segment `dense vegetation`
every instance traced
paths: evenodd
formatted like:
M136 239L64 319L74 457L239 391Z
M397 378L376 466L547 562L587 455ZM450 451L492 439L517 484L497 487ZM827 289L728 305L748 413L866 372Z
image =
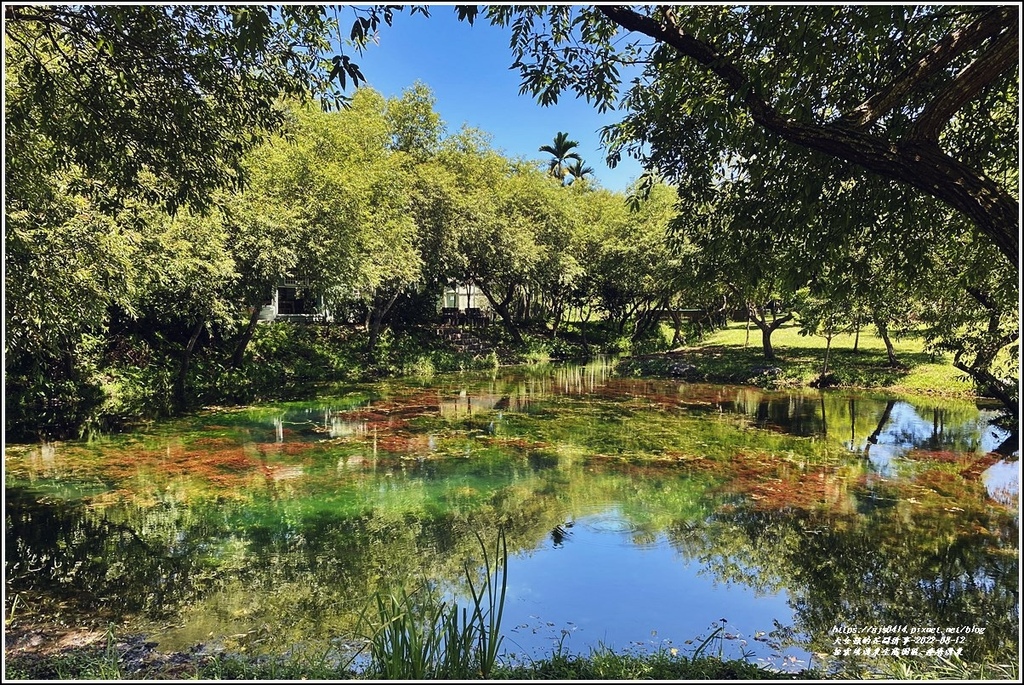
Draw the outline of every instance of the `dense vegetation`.
M366 80L352 58L403 11L397 6L355 8L348 41L339 11L317 6L11 5L5 11L5 441L50 440L209 406L309 395L324 382L483 368L544 358L626 353L618 372L779 386L794 384L911 387L988 394L1016 420L1019 397L1019 11L1009 6L551 6L456 7L459 18L507 27L523 90L547 105L568 92L623 113L604 133L611 161L633 154L649 171L625 194L601 188L567 132L537 132L538 159L512 158L493 148L485 131L447 130L424 83L391 100L368 88L344 92ZM285 661L235 655L155 655L140 637L109 634L106 647L8 660L6 674L26 678L291 678L402 677L416 648L435 649L417 676L546 679L779 677L746 662L724 661L701 652L554 654L524 665L496 661L498 630L474 589L471 619L438 609L417 647L407 631L375 646L370 667L359 673L326 658ZM874 568L868 539L809 515L816 536L798 545L809 487L780 478L773 503L798 512L781 523L755 510L703 529L673 528L681 547L715 546L771 570L746 583L807 579L808 594L855 597L849 615L874 617L872 600L920 616L927 610L897 601L909 584L878 582L884 576L932 577L912 551L935 547L932 532L908 531L905 510L877 518L891 568ZM83 528L43 525L31 515L7 523L32 529L53 550L37 557L57 566L71 546L88 556L71 570L112 589L89 601L126 598L112 564L135 567L147 587L173 556L140 554L147 541L124 524L102 539L87 517ZM376 563L411 535L407 517L391 519L374 545L338 540L325 558L325 518L309 517L299 538L317 549L303 558L325 561L320 596L329 598L343 564ZM870 672L830 672L836 677L1018 677L994 631L993 643L966 662L884 663ZM494 322L456 334L443 324L439 296L449 284L471 284L488 300ZM305 325L259 323L259 313L278 283L295 278L323 320ZM705 437L660 413L628 444L660 452ZM935 585L943 611L986 598L999 621L1014 616L1013 596L990 594L970 582L959 596ZM920 529L947 534L948 514L989 500L952 491L932 503ZM934 564L1016 564L1015 547L993 554L987 545L958 545ZM385 625L399 627L408 599L368 591ZM723 455L716 474L751 466L720 433L709 439ZM530 436L564 444L575 426L570 415ZM283 524L253 528L253 540L290 540ZM205 515L232 529L243 529L217 500ZM525 514L544 497L526 490L510 510ZM546 492L588 497L562 475ZM807 601L807 622L831 623L836 616ZM948 489L957 463L924 472ZM460 640L487 653L437 650ZM41 569L26 562L21 576L31 583ZM20 594L14 595L4 627L14 623ZM843 561L825 572L817 561L824 555ZM1017 450L1016 434L996 452ZM454 568L451 554L434 561Z
M134 418L298 392L310 382L417 368L454 369L565 351L567 327L576 351L632 351L679 345L731 315L757 326L766 362L776 357L771 335L790 320L825 340L870 325L886 343L889 365L900 366L890 338L913 332L923 335L928 351L946 351L981 391L1017 411L1017 264L1001 218L1017 193L1018 83L1004 63L1011 12L890 8L864 13L800 10L799 23L828 38L826 49L805 52L806 34L772 30L795 22L789 10L698 8L668 15L621 9L491 9L486 17L513 30L513 51L527 90L549 103L573 87L603 107L617 100L617 64L647 55L648 67L623 100L625 120L606 132L613 154L636 153L652 171L627 195L599 188L565 132L540 148L550 160L510 159L491 148L484 132L445 130L424 84L391 101L366 88L341 96L363 76L346 54L321 68L339 19L322 8L50 7L5 9L5 244L5 427L10 437L54 437ZM503 332L488 332L495 354L463 354L431 337L441 288L451 282L472 283L485 295ZM307 297L322 302L333 323L302 331L257 325L257 314L283 277L305 278ZM917 169L893 171L908 150L936 152L939 163L957 167L968 197L940 185L922 189ZM357 49L394 16L393 8L358 9L350 38ZM730 64L705 60L707 48L739 39ZM618 49L614 37L623 27L655 39ZM931 56L924 74L899 72L921 50ZM870 150L895 139L898 159L880 159ZM589 50L559 52L576 31ZM348 106L326 112L311 102L317 95ZM680 310L698 310L698 326L683 321ZM819 81L823 100L798 88ZM988 215L975 207L986 192L991 198ZM831 118L851 112L858 116L840 127ZM661 321L671 324L670 340L661 341ZM794 58L758 62L760 53ZM954 33L964 40L942 53ZM827 353L819 375L832 371Z

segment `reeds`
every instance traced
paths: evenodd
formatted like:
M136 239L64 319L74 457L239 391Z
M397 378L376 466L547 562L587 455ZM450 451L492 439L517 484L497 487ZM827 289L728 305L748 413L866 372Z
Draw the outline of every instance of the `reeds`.
M475 571L467 567L466 572L472 606L460 606L457 601L443 601L422 590L409 593L404 587L396 592L379 592L375 598L376 616L371 616L368 607L361 617L364 635L368 641L370 663L366 675L383 679L465 679L488 678L497 664L503 639L500 630L507 587L507 544L504 532L499 530L492 557L481 537L476 536L483 552L484 577L474 582Z

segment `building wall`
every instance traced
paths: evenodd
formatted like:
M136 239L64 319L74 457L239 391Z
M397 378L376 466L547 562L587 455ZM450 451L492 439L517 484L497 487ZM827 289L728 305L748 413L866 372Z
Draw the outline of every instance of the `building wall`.
M469 308L474 308L484 310L490 310L490 304L485 296L480 292L479 288L473 285L468 285L460 284L454 287L450 287L446 288L440 300L439 306L443 308L456 308L463 311L467 308L467 297L469 304Z
M283 282L276 287L269 302L263 306L258 318L265 321L284 320L303 321L324 320L322 299L315 301L303 293L303 289L309 282L305 279L286 278ZM327 315L325 319L330 321L331 317Z

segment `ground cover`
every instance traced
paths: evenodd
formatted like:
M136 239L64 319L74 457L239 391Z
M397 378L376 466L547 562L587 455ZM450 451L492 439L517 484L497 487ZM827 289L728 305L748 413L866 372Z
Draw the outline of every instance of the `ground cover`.
M822 337L800 335L797 324L783 325L771 336L776 359L768 362L764 357L759 330L751 325L749 333L744 322L732 322L725 328L714 332L694 344L666 352L625 358L618 368L622 374L637 376L664 376L713 382L740 383L771 387L796 387L817 384L821 378L826 344ZM832 341L826 384L832 386L883 389L899 392L922 393L956 396L972 396L975 388L967 376L955 368L946 356L926 351L921 338L909 337L893 341L899 366L894 367L889 364L883 341L866 329L857 337L849 333L836 335Z
M40 651L25 646L41 639L40 631L24 630L8 636L4 680L136 680L140 679L213 680L351 680L377 679L378 673L341 666L322 656L300 655L287 660L274 660L242 654L228 654L208 651L201 645L187 652L161 653L140 636L116 636L112 631L64 635L63 640L45 639L50 648ZM617 652L601 647L583 655L556 653L544 658L520 664L499 664L490 675L491 680L778 680L866 679L903 680L917 679L1018 680L1018 664L967 664L954 658L915 665L911 662L879 663L876 671L827 673L813 668L785 674L740 659L721 659L713 655L692 658L670 649L649 653Z

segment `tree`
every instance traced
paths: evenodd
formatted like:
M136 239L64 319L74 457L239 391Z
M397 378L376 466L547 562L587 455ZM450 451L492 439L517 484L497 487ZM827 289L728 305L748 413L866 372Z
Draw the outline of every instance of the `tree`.
M756 155L729 157L752 143L785 143L787 168L808 178L820 173L816 155L849 162L895 182L899 191L911 190L932 196L973 221L981 233L1016 269L1019 256L1019 201L1007 175L1018 167L1018 8L1007 6L968 7L852 6L671 6L645 7L602 5L589 8L492 6L485 12L492 23L512 27L513 66L520 70L524 88L546 105L569 89L606 109L614 103L621 83L620 66L646 65L619 105L627 112L622 122L605 130L612 162L626 150L697 198L708 191L713 173L725 161L741 169L759 165Z
M709 283L719 283L729 298L741 304L748 317L761 331L764 357L768 362L776 359L771 339L774 332L795 318L793 308L795 291L806 284L808 276L817 259L804 243L783 230L790 220L776 203L759 203L757 183L738 181L720 183L712 202L694 206L679 214L673 225L674 236L687 254L685 282L696 292L706 291Z
M348 108L340 112L325 112L306 106L296 106L287 139L275 138L253 156L258 162L252 190L263 206L286 208L295 234L284 236L284 248L295 251L295 276L307 280L309 296L324 302L325 309L338 311L354 303L364 311L369 350L373 349L389 311L400 294L419 278L421 262L415 243L416 226L411 215L411 184L405 151L392 149L396 139L387 115L389 104L378 92L364 87L355 94Z
M636 342L658 323L662 314L679 287L680 262L670 245L669 225L677 215L675 190L666 185L654 185L649 195L630 210L621 195L600 191L593 193L595 198L587 202L595 207L587 221L597 226L600 238L599 252L593 262L586 265L592 277L598 302L616 326L617 332Z
M508 181L516 199L514 212L533 226L538 253L533 272L524 289L523 318L537 321L551 319L551 335L556 338L569 301L573 287L584 271L576 249L581 220L580 205L586 193L582 186L571 188L552 184L549 178L528 167L515 168Z
M592 167L585 165L582 159L577 159L565 166L568 174L573 177L573 182L584 179L587 176L593 175L594 171Z
M236 188L243 182L243 156L284 123L284 111L277 105L280 96L305 99L320 95L333 106L345 100L331 81L345 85L344 73L357 82L358 69L339 55L330 74L322 68L322 56L329 47L327 35L337 24L318 6L237 6L9 5L5 7L5 54L10 72L20 85L15 93L7 92L5 123L9 136L29 129L51 143L59 168L80 167L97 192L112 192L116 200L134 195L174 209L188 203L205 206L214 188ZM162 180L156 185L138 182L144 169Z
M468 277L478 286L502 321L506 330L517 344L523 343L520 324L528 309L524 301L527 288L536 275L537 266L543 258L543 248L538 242L536 216L538 196L534 192L536 186L528 182L529 169L522 166L515 168L505 159L495 156L490 163L495 166L490 172L500 174L488 191L494 198L485 213L477 214L472 229L462 234L460 249L466 260ZM478 185L478 194L487 186ZM523 304L517 310L517 301Z
M928 264L928 277L919 287L922 320L925 325L928 344L934 350L952 353L954 365L973 379L979 392L998 399L1012 416L1019 417L1019 351L1020 321L1019 295L1012 277L1012 269L996 256L996 249L976 250L969 230L953 231Z
M799 311L800 335L818 335L826 339L826 347L823 357L822 367L818 382L823 387L828 383L827 379L832 340L838 334L849 330L852 325L849 315L851 308L849 300L850 290L847 284L831 282L826 289L817 289L818 292L807 291L798 293L799 297L796 307Z
M424 162L439 151L440 145L445 133L445 124L435 110L435 98L427 85L418 81L404 91L401 98L394 98L387 101L385 112L392 138L391 149L413 155L415 162Z
M777 180L751 189L766 188L763 200L781 212L811 218L785 237L829 251L840 250L863 222L850 222L851 203L864 193L835 193L836 186L853 181L872 200L866 208L880 214L899 204L925 206L930 217L943 220L950 215L971 222L972 250L983 255L992 246L1014 273L1019 272L1019 9L1012 6L647 6L489 6L483 13L492 24L511 27L513 64L522 77L521 92L533 94L544 105L570 90L604 110L616 105L624 114L622 121L603 130L611 164L628 153L677 186L684 202L710 203L722 178ZM879 221L874 236L878 247L900 244L912 255L928 252L940 231L917 231L906 241L902 221ZM971 308L981 328L1008 325L991 298L969 278L959 281L979 308ZM991 388L988 372L964 360L973 344L961 337L961 363ZM987 333L988 346L1016 339L1015 327ZM457 7L458 17L471 22L482 12L475 7ZM642 68L623 95L624 69ZM995 292L1015 287L1011 275ZM980 364L994 357L988 352L973 357Z
M254 178L253 183L245 192L232 194L220 204L227 235L225 247L234 264L234 275L231 282L229 298L240 305L248 319L231 353L231 367L238 368L242 367L246 349L254 334L262 309L278 285L288 276L296 271L301 246L296 243L301 229L299 213L292 206L272 201L264 191L267 170L253 170L262 160L257 153L250 156L249 169Z
M572 150L579 145L578 141L570 140L566 132L558 132L551 145L542 145L538 150L552 156L548 166L550 175L564 183L567 176L571 173L568 164L568 160L574 160L582 164L581 156Z
M189 391L190 372L200 338L213 324L226 322L232 314L232 303L227 299L234 274L234 263L226 248L227 234L221 216L215 213L199 214L186 209L171 216L157 208L143 207L138 211L142 222L142 248L139 252L137 315L154 336L161 338L177 356L177 367L173 383L173 410L182 411L188 408L194 397Z
M35 197L28 207L9 208L6 214L4 269L4 349L5 427L9 435L45 439L62 437L80 425L103 399L96 376L109 307L117 305L130 311L134 309L138 237L130 214L111 216L99 210L95 204L75 193L78 176L30 173L22 176L9 176L8 191L15 185ZM27 163L23 157L7 171Z
M536 287L543 264L550 264L551 251L544 241L558 232L553 228L562 218L562 207L551 196L561 189L530 164L505 158L492 149L486 136L472 129L464 129L443 141L437 157L422 167L414 204L420 222L429 280L437 284L453 282L475 284L497 314L510 337L517 342L522 342L521 324L527 313L526 301L531 289Z

